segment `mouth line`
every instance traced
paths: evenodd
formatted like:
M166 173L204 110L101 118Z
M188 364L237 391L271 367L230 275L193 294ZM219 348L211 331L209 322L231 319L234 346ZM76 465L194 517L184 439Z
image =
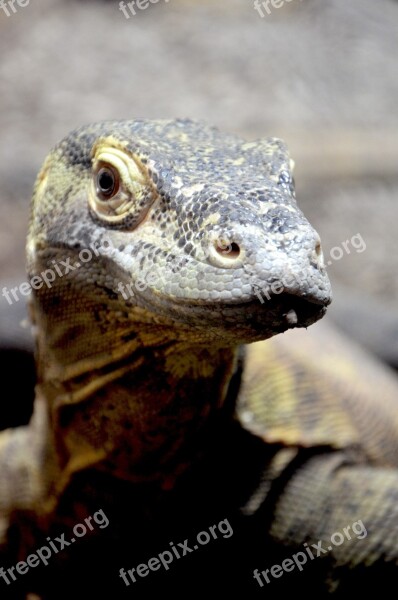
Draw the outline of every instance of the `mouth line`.
M172 313L177 309L179 318L187 319L192 323L196 321L196 325L206 322L212 326L219 325L226 330L232 330L237 326L260 331L265 328L278 333L297 327L307 327L321 318L325 313L329 301L314 299L285 292L279 295L272 296L268 299L264 299L262 303L257 297L252 297L243 302L226 302L203 300L199 301L195 300L176 298L167 298L167 304ZM177 313L172 316L177 317Z
M327 307L331 301L330 299L324 300L312 296L306 296L302 294L289 292L284 292L278 295L274 294L265 299L260 293L243 300L239 299L226 301L221 299L197 299L186 297L168 297L167 299L172 301L174 305L198 308L210 308L214 307L215 309L226 310L230 309L235 310L241 308L244 310L249 306L253 306L260 305L264 308L268 307L273 310L277 310L279 306L287 307L290 303L294 309L294 304L299 304L300 306Z
M278 296L271 296L270 299L265 299L261 302L258 298L251 299L246 302L236 304L230 303L221 305L223 310L230 308L235 310L241 308L246 311L248 307L253 307L256 312L261 311L267 312L271 315L278 315L292 325L302 320L306 320L310 317L324 311L329 303L316 299L317 300L288 293L284 293Z

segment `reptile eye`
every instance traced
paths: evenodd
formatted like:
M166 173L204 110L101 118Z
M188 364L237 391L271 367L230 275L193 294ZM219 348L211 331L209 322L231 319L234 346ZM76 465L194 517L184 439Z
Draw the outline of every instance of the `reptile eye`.
M119 189L120 183L120 179L119 174L115 168L107 165L108 166L102 166L98 171L96 177L96 183L97 193L101 200L108 200L115 196Z
M146 167L139 158L125 149L124 143L119 147L115 147L116 143L114 138L107 139L99 138L91 150L92 168L91 177L89 182L87 198L91 216L110 226L132 230L136 226L143 220L155 199L156 194L152 183L149 179Z

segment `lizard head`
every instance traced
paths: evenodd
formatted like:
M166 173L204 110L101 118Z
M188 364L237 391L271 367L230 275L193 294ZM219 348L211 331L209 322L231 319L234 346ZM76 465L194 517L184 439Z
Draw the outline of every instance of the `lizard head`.
M27 247L28 269L36 304L58 324L57 341L62 341L64 322L70 323L64 336L78 336L88 314L92 314L92 326L101 331L123 330L126 340L134 327L168 328L168 335L203 342L218 340L221 344L232 345L264 339L292 327L306 327L322 317L330 300L330 285L325 270L319 237L297 206L289 156L285 145L280 139L270 138L248 143L239 138L190 120L160 121L108 121L71 132L49 155L38 177L33 198L31 224Z

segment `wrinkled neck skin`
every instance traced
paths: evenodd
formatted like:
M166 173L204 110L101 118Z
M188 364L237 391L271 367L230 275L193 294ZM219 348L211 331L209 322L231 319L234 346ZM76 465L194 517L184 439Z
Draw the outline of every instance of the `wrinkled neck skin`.
M237 368L238 347L221 347L220 342L208 343L193 339L192 332L184 334L177 340L174 325L154 324L150 315L145 315L142 310L130 313L127 320L119 320L109 327L109 314L106 323L100 323L98 307L81 307L75 318L66 317L63 308L37 306L33 309L38 332L38 362L39 388L46 399L49 411L50 430L49 434L50 454L55 455L58 466L59 487L64 488L75 473L92 467L133 482L154 482L164 489L171 489L177 478L203 451L210 433L221 419L229 420L233 411L230 400L225 404L230 381Z

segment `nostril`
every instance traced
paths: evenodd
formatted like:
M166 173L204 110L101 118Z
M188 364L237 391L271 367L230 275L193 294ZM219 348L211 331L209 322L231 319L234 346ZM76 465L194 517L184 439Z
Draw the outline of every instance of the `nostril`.
M317 239L313 250L311 253L310 258L310 262L313 267L319 270L320 269L324 269L325 265L324 262L324 258L321 244L319 239Z
M208 260L213 266L225 269L236 269L241 267L245 256L245 249L236 242L231 241L231 237L224 235L216 238L212 236L210 238L207 253Z
M234 242L230 243L222 241L216 241L214 246L217 253L223 257L227 259L231 259L236 260L239 256L241 251L239 245Z

